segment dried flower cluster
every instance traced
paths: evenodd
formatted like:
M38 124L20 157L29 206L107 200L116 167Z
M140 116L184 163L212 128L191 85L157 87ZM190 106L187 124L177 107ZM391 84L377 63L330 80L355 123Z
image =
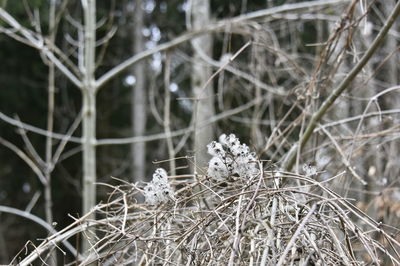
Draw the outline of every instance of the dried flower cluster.
M148 204L155 205L168 202L174 198L173 191L168 181L167 172L162 168L158 168L153 175L153 179L149 184L148 183L144 189L144 191L145 199Z
M317 169L316 167L311 165L312 164L304 164L303 166L303 170L305 174L307 177L314 176L317 174Z
M249 148L246 144L241 144L238 138L233 134L228 135L222 134L219 138L219 142L214 141L207 145L208 153L214 157L209 162L207 175L218 180L222 180L234 175L244 178L253 176L258 173L257 165L255 155Z

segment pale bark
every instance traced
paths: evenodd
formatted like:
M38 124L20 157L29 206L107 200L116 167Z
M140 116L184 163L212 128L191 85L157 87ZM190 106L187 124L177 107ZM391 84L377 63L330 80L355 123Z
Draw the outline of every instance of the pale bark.
M96 101L95 75L94 77L95 67L95 49L96 27L96 0L87 0L82 2L84 13L84 72L82 93L83 101L83 111L82 115L83 123L83 133L82 137L83 155L83 184L82 201L83 203L82 214L89 213L96 203L96 188L95 184L96 180ZM90 249L90 243L84 239L82 247L83 251ZM95 219L95 214L93 213L90 218Z
M145 65L143 61L139 61L132 68L136 81L132 88L131 97L131 123L133 136L142 136L145 134L146 120L146 105L145 82L146 77L145 74ZM145 162L146 147L145 142L138 142L131 145L131 156L132 160L131 177L135 182L142 181L145 179L146 160ZM144 40L142 32L143 26L144 12L142 8L142 0L135 1L135 9L133 15L133 21L134 25L133 30L134 41L133 53L136 54L143 52L144 48Z
M196 100L194 106L195 124L198 125L207 120L215 115L213 90L211 85L204 86L211 75L211 68L201 61L201 52L211 57L212 53L212 36L207 34L192 40L192 44L194 51L192 69L192 86L193 94ZM194 134L194 147L197 167L203 167L206 165L209 158L206 152L206 145L213 140L213 127L210 125L200 127L196 127ZM193 0L191 9L192 21L192 26L194 30L198 30L202 28L206 25L210 24L210 10L209 1L199 0Z

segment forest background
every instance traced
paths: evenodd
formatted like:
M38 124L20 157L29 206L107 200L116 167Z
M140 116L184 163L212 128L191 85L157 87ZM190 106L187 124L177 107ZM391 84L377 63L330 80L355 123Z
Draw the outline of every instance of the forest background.
M399 166L399 114L400 110L399 75L399 19L386 29L387 20L398 5L396 0L335 0L317 1L275 0L230 1L174 0L169 1L139 0L104 1L32 0L11 1L1 0L0 9L0 263L8 263L22 250L28 240L45 239L51 228L59 230L91 210L96 204L107 200L108 190L103 184L119 183L114 177L143 186L157 167L164 167L171 176L205 173L209 158L206 145L223 133L233 133L250 146L260 160L277 169L291 170L303 174L310 168L319 173L317 180L321 182L346 171L330 188L343 196L354 199L354 204L377 221L398 229L400 213ZM382 40L374 43L382 33ZM47 225L39 224L38 218Z

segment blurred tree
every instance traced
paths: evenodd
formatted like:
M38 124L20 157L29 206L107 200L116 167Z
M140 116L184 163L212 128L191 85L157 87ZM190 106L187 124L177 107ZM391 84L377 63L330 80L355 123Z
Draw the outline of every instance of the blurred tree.
M147 111L146 82L146 64L143 60L132 66L132 71L135 81L132 86L131 99L131 123L133 136L143 136L146 132ZM133 41L133 45L132 54L138 54L145 50L143 33L144 29L144 12L143 7L145 3L141 0L138 0L131 3L134 7L134 11L132 15L133 33L132 31ZM146 143L142 142L138 142L131 145L131 156L132 160L131 171L131 179L136 182L143 181L145 180L146 166Z
M201 59L205 57L201 55L203 54L208 57L212 57L213 40L211 34L206 34L206 35L193 39L192 44L194 52L192 60L192 66L191 83L194 99L194 106L193 113L195 126L194 135L195 167L205 167L209 159L206 151L206 147L214 138L213 125L200 125L215 115L214 104L214 93L212 84L209 80L211 76L211 67ZM211 19L210 4L208 0L193 0L190 7L188 20L190 24L188 29L198 30L202 29L204 26L211 23Z

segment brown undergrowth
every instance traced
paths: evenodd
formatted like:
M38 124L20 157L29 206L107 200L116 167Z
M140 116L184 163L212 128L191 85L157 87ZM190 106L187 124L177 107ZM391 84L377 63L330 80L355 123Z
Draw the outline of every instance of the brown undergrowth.
M111 191L108 203L98 205L93 210L99 219L95 221L82 217L70 226L46 239L21 261L21 265L27 265L35 261L46 260L46 255L51 250L60 248L59 242L80 234L91 242L91 249L83 255L77 256L74 262L83 265L94 263L101 265L123 265L131 262L137 265L225 265L363 265L370 263L382 264L384 263L399 264L400 259L397 252L400 245L388 231L353 205L351 200L341 197L327 187L339 175L320 183L316 181L315 175L301 175L277 170L266 162L257 161L259 172L250 177L243 178L235 174L223 181L213 179L206 175L188 176L169 176L168 180L175 193L174 197L164 203L153 205L137 202L137 198L144 193L144 189L123 181L117 186L110 186ZM376 241L378 235L381 242Z

